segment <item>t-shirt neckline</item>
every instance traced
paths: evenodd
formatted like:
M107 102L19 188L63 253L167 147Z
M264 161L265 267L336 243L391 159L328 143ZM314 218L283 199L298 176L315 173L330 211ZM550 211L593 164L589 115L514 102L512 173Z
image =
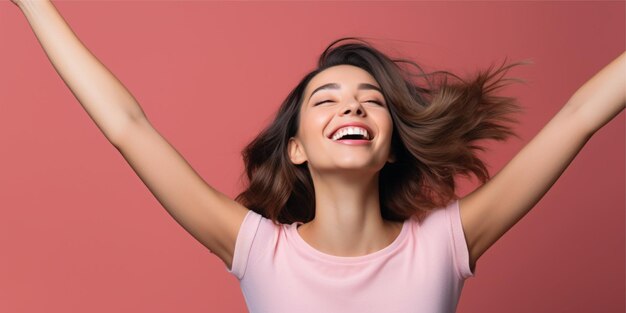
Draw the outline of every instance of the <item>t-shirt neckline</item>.
M306 242L300 235L297 230L297 226L303 224L303 222L294 222L288 226L288 232L295 241L294 243L296 248L305 253L326 261L338 263L358 263L372 260L392 253L401 243L405 238L408 231L410 219L406 219L403 223L400 233L389 245L377 251L365 255L357 256L339 256L328 254L318 250Z

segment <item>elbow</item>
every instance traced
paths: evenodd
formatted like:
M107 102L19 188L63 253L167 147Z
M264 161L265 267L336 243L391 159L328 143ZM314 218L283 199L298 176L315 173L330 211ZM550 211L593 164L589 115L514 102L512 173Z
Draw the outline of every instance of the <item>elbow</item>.
M105 135L111 144L118 148L126 141L125 139L140 125L149 124L149 122L145 116L139 117L131 117L122 120L111 126L108 131L105 132Z
M576 128L585 133L587 137L591 137L601 126L598 126L598 121L595 120L593 113L589 114L588 110L590 106L589 105L585 105L581 102L574 101L570 100L561 110L558 114L569 121L573 121L576 126Z

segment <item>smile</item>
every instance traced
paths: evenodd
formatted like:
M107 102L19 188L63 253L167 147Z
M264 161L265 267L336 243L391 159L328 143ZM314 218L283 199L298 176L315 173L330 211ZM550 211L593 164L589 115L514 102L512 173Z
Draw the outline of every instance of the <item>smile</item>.
M348 126L350 127L344 127L337 130L331 138L334 141L342 139L360 139L369 140L371 139L367 130L361 127L354 127Z

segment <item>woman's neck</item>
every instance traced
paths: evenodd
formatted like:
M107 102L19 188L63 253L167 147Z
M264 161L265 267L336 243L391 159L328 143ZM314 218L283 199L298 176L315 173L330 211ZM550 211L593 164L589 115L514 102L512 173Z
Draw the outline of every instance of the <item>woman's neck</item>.
M315 191L316 210L314 219L298 228L298 232L305 241L318 250L331 255L342 256L356 256L369 254L385 248L397 237L401 229L402 223L386 221L381 217L379 195L378 172L369 178L340 175L312 175Z

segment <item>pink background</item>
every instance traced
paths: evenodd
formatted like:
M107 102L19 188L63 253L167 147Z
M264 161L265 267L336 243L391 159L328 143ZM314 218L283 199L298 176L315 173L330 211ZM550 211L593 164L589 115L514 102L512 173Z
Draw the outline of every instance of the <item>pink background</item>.
M585 81L625 50L625 3L621 2L287 2L54 1L59 10L82 41L131 91L155 126L209 184L233 198L242 188L238 178L244 167L239 152L270 120L283 99L305 73L312 69L320 53L333 39L347 35L374 38L370 42L394 56L411 57L428 70L443 69L465 75L508 56L511 60L532 59L535 64L512 70L509 75L527 79L529 84L509 86L504 92L519 99L528 112L517 129L524 141L487 142L490 151L484 155L494 176L549 120ZM112 145L106 140L52 67L22 13L7 0L0 2L0 281L0 312L246 312L245 304L236 278L227 273L223 262L207 250L169 216ZM624 312L625 218L625 116L624 111L594 135L558 181L533 210L486 252L478 262L477 276L467 281L457 312ZM460 194L465 194L477 186L475 181L463 181Z

